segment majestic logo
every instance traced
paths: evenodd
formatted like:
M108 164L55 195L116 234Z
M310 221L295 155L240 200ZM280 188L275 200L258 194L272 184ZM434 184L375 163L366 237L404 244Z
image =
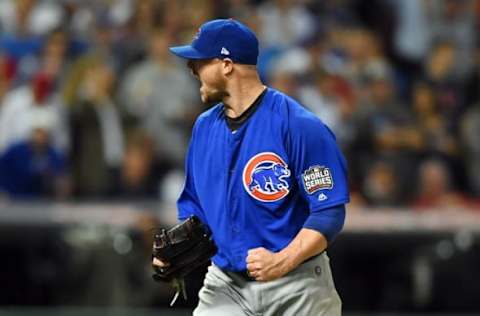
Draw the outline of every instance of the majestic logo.
M303 180L305 189L309 194L311 194L319 190L326 189L333 189L333 179L329 168L322 166L315 165L317 166L312 166L308 169L303 172L302 176ZM320 201L320 198L326 199L327 196L323 197L318 196Z
M289 185L286 179L291 175L287 165L277 154L270 152L263 152L252 157L245 166L243 173L243 182L245 190L254 198L263 202L272 202L280 200L289 193Z
M318 197L318 201L324 201L328 199L328 198L324 193L320 193Z

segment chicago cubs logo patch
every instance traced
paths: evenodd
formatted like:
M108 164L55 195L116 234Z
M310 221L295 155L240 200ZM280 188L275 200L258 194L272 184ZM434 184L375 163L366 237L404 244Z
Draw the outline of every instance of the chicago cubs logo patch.
M319 190L326 189L333 189L333 179L329 168L322 166L315 165L317 166L312 166L308 169L303 172L302 176L303 180L305 189L309 194L311 194Z
M286 163L276 154L272 152L264 152L256 155L248 161L243 171L243 182L245 190L254 198L263 202L274 202L279 200L286 196L289 192L289 184L287 181L291 174Z

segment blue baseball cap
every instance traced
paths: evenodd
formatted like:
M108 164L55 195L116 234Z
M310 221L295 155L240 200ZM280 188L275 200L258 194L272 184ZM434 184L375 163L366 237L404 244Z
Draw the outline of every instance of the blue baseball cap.
M177 56L188 59L196 59L229 58L235 62L242 64L256 65L259 51L258 45L258 41L253 31L243 24L233 19L216 19L208 22L202 25L190 45L170 47L170 51Z

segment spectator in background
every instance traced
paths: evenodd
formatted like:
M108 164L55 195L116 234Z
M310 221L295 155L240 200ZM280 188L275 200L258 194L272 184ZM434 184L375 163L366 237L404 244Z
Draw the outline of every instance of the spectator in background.
M169 34L176 34L178 39L190 36L194 34L195 29L191 21L187 22L184 18L184 12L185 8L181 2L182 1L168 0L164 2L164 5L168 7L168 10L162 10L163 13L162 18L162 23L156 24L156 28L162 27L165 32ZM189 24L188 26L185 25L185 21Z
M299 96L302 103L314 113L334 132L341 147L347 151L347 146L351 141L354 133L352 119L354 108L348 97L342 90L346 86L344 80L338 76L337 77L324 71L318 72L313 86L305 85L300 89Z
M121 51L123 55L122 60L123 65L121 67L122 74L131 65L143 59L148 51L149 39L156 26L160 24L162 16L162 13L166 15L169 10L166 10L165 4L161 1L149 0L142 0L138 1L134 1L130 3L131 13L129 17L124 24L117 27L118 30L116 34L115 49ZM114 12L120 11L118 9Z
M225 11L228 11L231 17L238 20L245 20L250 24L247 26L255 26L257 22L252 22L252 20L256 20L257 18L254 5L248 0L226 0L224 4L224 8L221 8ZM260 31L255 29L254 31Z
M456 59L456 49L451 42L438 42L433 46L425 65L424 73L425 79L432 87L438 103L438 110L443 117L447 120L447 126L450 131L455 131L457 127L457 121L464 105L461 92L461 83L456 76L454 67Z
M475 22L475 13L474 8L475 4L475 0L437 0L429 5L429 11L430 25L433 39L448 42L456 49L456 60L462 61L453 63L453 73L458 79L462 79L469 73L472 66L472 55L476 37Z
M21 86L11 91L4 97L4 101L0 115L0 153L10 146L14 143L27 140L30 136L30 122L32 117L46 113L51 117L52 122L50 128L50 137L52 145L58 150L65 152L69 148L68 129L65 125L66 124L64 108L54 90L53 89L53 80L49 75L39 72L28 86Z
M42 112L30 117L28 124L29 136L28 138L17 143L9 145L0 157L0 191L14 199L21 199L66 197L69 193L65 175L65 169L66 165L65 156L59 151L53 145L50 139L50 133L55 119L49 112Z
M431 13L430 2L426 1L407 0L401 1L389 1L392 7L392 10L396 16L397 23L394 34L394 49L395 61L403 78L406 82L408 88L415 78L422 69L422 63L427 56L430 50L432 41L432 33L429 12Z
M390 74L388 80L394 81L389 64L385 61L382 50L378 41L372 32L360 27L348 28L342 32L341 43L336 43L344 53L345 57L338 72L344 77L357 89L360 94L359 99L363 100L362 91L366 77L371 76L374 72L378 72L382 71Z
M413 109L416 121L415 126L421 134L423 146L421 150L424 156L428 156L439 155L452 162L458 158L459 149L457 141L449 128L445 117L441 115L438 106L436 97L432 88L428 83L419 83L414 86L413 95Z
M58 3L50 1L20 0L16 1L1 1L0 4L0 36L0 50L3 49L9 57L13 58L17 64L17 79L21 84L30 79L33 74L37 71L37 57L41 52L44 42L42 37L61 25L63 17L63 11L61 7Z
M137 1L118 1L97 13L97 23L104 29L103 33L110 33L103 35L109 43L111 51L116 60L115 64L117 75L122 76L131 65L140 61L144 58L148 50L150 36L154 31L157 26L161 24L163 17L170 14L170 6L173 2L150 0L139 0Z
M270 84L272 88L276 89L293 97L297 97L298 89L298 84L294 73L288 71L278 70L274 70L271 76L270 80Z
M473 54L474 58L473 59L473 66L470 74L467 79L465 88L466 100L466 105L469 106L473 105L479 101L480 101L480 41L479 41L475 50ZM479 19L479 27L480 25L480 17ZM480 1L479 3L479 9L480 7Z
M21 37L27 34L36 35L45 35L61 25L64 17L64 13L63 9L58 1L17 0L15 1L4 1L0 2L0 28L4 34L5 33Z
M183 0L179 1L175 0L168 0L167 5L170 9L172 2L177 2L177 10L171 13L179 13L181 17L183 26L179 35L178 41L182 43L182 39L191 40L194 35L198 32L198 25L200 25L206 20L211 19L214 15L217 2L209 0L197 0L193 1ZM173 21L168 17L170 14L169 9L166 9L165 21L169 22ZM172 31L171 24L166 24L166 30ZM178 11L179 7L180 11Z
M326 72L318 73L314 85L304 87L300 90L299 97L302 103L320 118L329 128L333 130L335 134L340 130L341 118L341 99L335 94L335 78Z
M308 60L308 68L305 72L307 79L306 83L314 84L317 74L325 72L330 73L326 67L325 56L328 52L326 51L328 47L326 36L325 32L319 32L311 38L306 40L303 44L301 48L305 51L306 57L304 58Z
M158 166L154 153L154 147L152 143L152 139L141 129L135 129L130 131L127 141L124 158L119 176L119 180L115 182L116 186L114 195L123 199L150 199L159 197L159 185L162 179L164 172L171 166Z
M362 192L366 199L367 205L375 207L392 207L402 205L406 203L404 194L402 195L399 178L396 170L393 164L383 160L379 160L372 163L367 169L368 170L362 185Z
M461 135L462 143L465 149L465 158L467 169L468 178L472 192L477 198L480 198L480 121L480 99L479 101L465 113L461 121Z
M41 72L53 79L53 83L55 90L58 90L59 83L64 79L65 73L68 68L68 62L67 57L69 41L69 38L66 32L61 29L56 29L46 38L42 51L42 55L39 61L39 68Z
M112 20L108 15L99 13L95 17L94 21L90 26L90 33L89 46L87 51L73 62L66 76L66 82L63 88L63 92L64 102L68 105L75 103L78 98L79 85L84 75L86 70L92 62L101 59L107 62L114 73L119 75L123 71L130 52L124 50L116 40L115 33L115 25Z
M456 48L459 62L453 64L453 73L461 79L468 74L472 64L472 52L475 42L475 20L474 11L475 1L469 0L458 1L454 0L421 1L413 0L405 0L403 1L390 1L398 21L394 38L395 58L399 73L405 76L408 85L413 83L415 78L422 69L422 65L428 59L435 41L450 42L452 46Z
M0 53L0 118L2 114L1 114L3 106L3 101L4 97L7 93L11 85L12 80L15 74L15 65L12 60L8 58Z
M315 32L316 28L315 20L311 13L303 6L294 1L284 0L268 0L258 7L257 15L259 19L260 28L259 33L259 41L266 48L271 48L276 46L281 47L287 47L298 43L302 40L309 37Z
M355 131L351 155L356 158L351 161L353 168L352 177L364 178L363 172L371 161L380 157L390 159L399 172L406 172L415 166L418 151L422 146L421 134L415 129L413 116L406 106L400 103L395 93L390 74L387 69L380 67L373 70L366 79L367 92L366 99L358 107L354 117ZM407 181L409 179L401 179Z
M43 46L42 54L38 57L32 58L32 67L29 71L36 71L32 76L32 80L29 73L17 73L17 65L11 58L6 60L7 77L9 77L9 83L13 78L13 69L18 82L23 82L25 78L29 78L26 84L12 90L5 97L3 109L0 115L0 152L13 143L29 138L28 117L34 115L38 112L51 112L54 118L54 122L50 132L52 143L58 150L65 152L69 147L68 129L66 125L66 116L65 109L60 99L57 88L66 63L67 38L64 32L57 30L48 35ZM20 72L24 70L19 69Z
M362 90L364 87L365 78L372 72L379 68L384 68L391 73L390 66L383 55L383 50L378 40L372 32L358 25L349 25L331 29L327 32L325 40L329 46L322 48L321 59L321 65L327 72L341 76L346 79L358 95L357 98L362 99Z
M163 161L182 169L183 161L188 141L188 130L192 123L195 116L201 109L195 97L196 86L190 75L185 73L180 63L169 54L168 49L171 40L170 35L156 29L151 35L149 42L150 45L148 59L134 66L127 72L121 85L119 99L125 112L135 119L140 127L144 128L154 142L155 154Z
M123 160L124 148L122 123L117 107L112 99L112 88L114 84L114 74L108 64L103 59L91 60L89 64L85 66L83 76L79 81L76 102L70 107L70 124L72 139L71 161L73 181L75 193L81 197L89 197L93 198L107 195L111 193L113 188L113 182Z
M409 113L406 106L400 103L395 94L395 88L392 82L391 74L386 67L377 67L371 71L365 79L367 90L366 97L359 105L356 114L361 125L360 132L365 133L369 133L365 137L371 140L375 151L379 153L388 152L411 147L416 147L416 143L409 143L415 140L409 137L408 132L413 122L411 113Z
M140 0L134 2L134 12L131 20L132 26L140 40L147 43L151 34L155 29L155 27L159 24L161 15L160 9L161 9L159 1L151 0ZM166 7L162 8L166 11Z
M428 159L421 163L419 170L417 183L418 183L417 195L413 202L412 206L418 209L436 209L434 210L463 206L467 206L467 198L456 190L448 166L443 161L436 159Z

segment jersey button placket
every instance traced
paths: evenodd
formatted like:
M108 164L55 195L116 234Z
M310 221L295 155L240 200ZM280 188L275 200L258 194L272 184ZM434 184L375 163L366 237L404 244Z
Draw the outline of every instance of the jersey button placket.
M240 230L235 220L236 204L236 199L238 199L234 196L234 192L231 182L234 176L235 169L233 166L233 154L237 145L234 137L229 137L229 147L227 151L227 159L226 164L227 170L227 183L226 188L227 192L225 205L227 206L228 215L233 239L232 242L235 244L239 243L236 237ZM234 136L234 134L229 136Z

